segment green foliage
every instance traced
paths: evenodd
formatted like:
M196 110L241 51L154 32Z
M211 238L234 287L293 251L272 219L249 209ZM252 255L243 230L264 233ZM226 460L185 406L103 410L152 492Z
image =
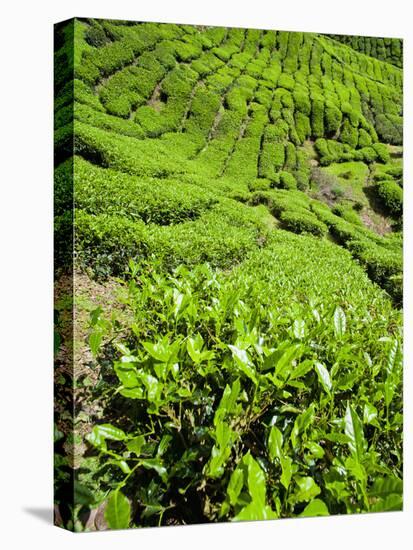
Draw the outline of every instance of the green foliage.
M278 86L282 88L284 88L288 90L293 90L295 85L294 78L293 80L292 76L286 73L281 73L278 80Z
M340 109L333 103L327 101L325 112L325 130L328 134L332 135L336 134L339 130L341 125L342 117L342 113Z
M115 380L107 386L112 403L127 416L113 424L96 426L87 440L103 462L110 459L119 481L112 485L106 516L112 528L129 524L130 502L139 503L139 513L130 517L134 526L161 524L169 518L182 518L187 522L199 520L243 520L370 510L380 501L386 510L385 487L400 496L399 472L387 475L392 453L377 454L374 432L369 433L367 423L398 427L400 402L396 390L401 381L400 353L395 335L390 342L377 341L383 330L383 313L393 315L390 305L346 253L334 245L311 238L281 232L272 239L267 250L254 256L228 276L201 265L190 271L182 266L169 275L157 269L157 264L130 264L130 278L125 281L125 305L133 316L121 325L129 335L127 345L117 338L112 362ZM190 499L196 490L209 507L187 509L180 493ZM304 302L294 293L297 286L310 294ZM332 295L336 304L352 302L353 308L331 307ZM313 276L322 282L316 297L313 293ZM362 403L368 404L368 416L362 421ZM250 451L252 430L259 445ZM382 399L385 391L392 406L388 409ZM388 431L381 431L386 441L393 441ZM266 265L257 280L257 265ZM342 399L351 388L351 402ZM288 403L280 407L277 400L288 398ZM376 379L376 389L369 382L370 375ZM107 482L101 477L99 486L104 489ZM378 476L384 480L370 488ZM365 359L374 355L374 364ZM143 497L151 492L151 501ZM155 420L158 429L150 428Z
M290 173L285 171L281 171L279 174L279 182L278 186L283 189L289 189L289 190L298 188L297 187L297 183L295 177Z
M144 133L141 127L132 121L120 119L119 117L110 115L103 112L98 112L93 108L88 105L79 103L75 103L74 110L74 118L79 121L97 128L114 132L123 135L133 137L140 139L144 137Z
M376 150L372 147L364 147L360 149L360 154L361 154L364 161L368 164L370 164L376 160L378 155Z
M356 148L358 143L358 133L357 129L353 126L347 117L344 121L340 136L340 140L344 143L349 144L352 148Z
M97 48L101 47L110 42L110 38L107 35L104 29L97 21L91 20L90 26L86 29L84 37L86 42L92 46Z
M56 267L80 274L75 342L66 342L59 309L55 355L75 344L82 368L87 357L88 382L76 373L72 383L79 391L80 429L66 436L64 419L56 424L57 500L67 527L82 531L91 509L109 529L145 526L315 516L401 509L402 501L402 235L396 230L402 226L402 79L400 42L353 37L343 40L326 35L90 19L59 26L56 33L55 174L55 219ZM74 505L67 511L61 485L74 482ZM83 292L91 317L84 327ZM115 286L120 294L101 301ZM60 454L75 448L75 458Z
M143 222L133 222L120 216L103 214L97 215L92 215L80 210L75 215L75 241L74 246L78 264L80 268L90 267L95 271L96 275L100 277L112 274L119 275L123 273L129 259L139 260L146 255L147 245L147 231Z
M403 42L401 39L391 38L380 38L360 36L330 35L335 39L350 46L356 50L365 54L393 64L398 67L402 67L403 63Z
M384 180L379 182L376 186L376 191L379 198L384 207L391 215L396 217L401 216L403 208L403 190L394 181L390 180Z
M401 304L403 295L401 274L403 261L402 254L399 252L386 249L366 239L360 239L360 237L354 235L348 240L347 245L352 254L365 266L370 278L384 288L393 298L396 304Z
M130 519L130 505L127 499L119 489L111 493L108 499L108 503L105 510L105 517L108 523L109 529L125 529L129 527Z
M382 141L388 143L397 145L402 144L402 136L403 130L402 125L402 121L401 117L396 116L392 116L382 113L376 116L376 127L377 133Z
M129 176L115 170L99 168L77 157L74 164L74 184L76 188L75 207L92 215L106 214L120 216L126 219L143 221L160 225L166 225L180 223L184 221L197 219L201 214L209 210L217 201L216 197L211 193L202 190L190 183L164 180L138 178Z
M324 136L324 103L322 99L317 98L312 101L311 121L312 135L315 138L320 138Z
M258 191L265 191L270 189L271 185L271 180L263 178L258 178L248 184L248 187L249 191L253 192Z
M367 147L371 145L372 141L370 134L364 130L362 127L359 131L359 136L358 141L359 147L364 148L362 147Z
M376 151L378 155L380 162L386 163L390 161L390 154L388 148L385 144L379 143L377 143L373 145L373 147Z
M284 211L280 217L284 227L296 233L308 233L320 236L324 235L327 231L327 226L323 222L319 221L316 217L305 212L294 212Z
M349 205L343 204L339 204L332 209L332 212L346 220L346 221L355 225L362 225L360 218L356 211Z

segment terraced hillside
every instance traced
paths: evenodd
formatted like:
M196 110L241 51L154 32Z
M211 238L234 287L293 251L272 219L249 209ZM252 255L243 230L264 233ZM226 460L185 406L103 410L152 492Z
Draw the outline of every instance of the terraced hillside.
M401 347L403 165L402 161L402 46L399 40L331 36L308 33L99 20L75 20L56 26L55 79L55 223L57 298L56 498L58 523L75 530L347 513L400 509L402 498L402 370ZM75 387L75 422L64 412L69 380ZM75 501L65 505L72 482L76 484ZM71 324L72 301L74 297L75 321Z

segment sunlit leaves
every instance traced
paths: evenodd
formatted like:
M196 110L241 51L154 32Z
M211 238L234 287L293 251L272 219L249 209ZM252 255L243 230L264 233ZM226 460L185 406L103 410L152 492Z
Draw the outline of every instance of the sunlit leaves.
M137 456L140 456L142 448L145 443L145 438L143 435L139 435L135 437L134 437L127 442L127 449L132 452Z
M318 495L321 491L314 479L308 476L303 477L296 477L295 481L298 487L294 495L295 500L298 502L306 502L312 499Z
M304 338L305 334L305 321L302 319L297 319L294 321L293 330L295 338L299 339L300 340Z
M168 338L165 337L155 343L151 342L144 342L143 346L148 353L156 360L160 362L165 363L175 360L177 351L179 348L179 341L172 344L170 343Z
M317 373L320 383L325 391L326 391L326 393L330 394L332 387L332 382L330 376L330 375L327 369L323 364L319 362L315 362L315 369Z
M370 403L366 403L364 406L363 413L363 423L366 424L370 424L377 427L380 427L380 423L379 425L377 418L378 416L378 412L376 407Z
M271 426L270 433L268 439L268 447L270 459L273 460L276 458L280 460L283 456L282 450L283 438L282 434L276 426Z
M388 354L386 369L387 374L384 386L385 405L388 407L392 401L401 378L402 360L400 345L397 339L396 339L391 342Z
M281 471L280 482L287 490L291 482L292 472L292 460L290 456L288 456L288 450L283 450L283 437L281 431L275 426L271 426L267 444L268 448L269 456L272 461L278 461L281 467Z
M237 412L237 405L236 407L237 400L240 394L241 385L239 379L236 379L232 385L233 386L226 385L220 402L214 416L214 424L216 425L223 419L227 416Z
M367 447L367 443L364 436L363 426L354 408L348 402L347 405L344 420L344 431L348 439L348 447L355 460L360 463Z
M214 432L215 445L212 448L210 459L205 468L206 475L213 478L218 478L222 476L224 472L224 467L231 454L231 447L236 434L231 429L227 423L220 421L217 425Z
M248 492L250 502L240 510L238 514L234 517L234 521L249 520L275 519L277 515L266 502L266 481L264 472L256 460L255 461L249 452L243 458L240 464L237 468L241 473L237 474L232 483L231 491L232 495L232 502L237 501L241 485L241 475L242 474L242 481ZM234 493L234 487L236 487L236 491Z
M140 291L157 309L158 315L152 318L150 335L144 331L145 322L133 322L133 337L127 342L115 342L118 355L112 366L118 383L115 396L133 410L139 410L145 419L134 428L135 416L124 424L95 426L88 438L89 443L105 458L104 466L132 480L150 480L161 496L151 500L147 494L142 519L160 518L170 504L163 496L167 487L178 479L185 480L178 488L179 494L188 495L204 480L205 486L226 487L221 501L208 492L207 510L215 509L220 519L261 519L292 515L312 516L325 515L339 507L348 511L399 509L402 496L396 482L388 491L372 486L374 480L389 470L371 436L388 422L400 429L401 415L393 414L391 407L400 383L401 349L396 338L383 337L382 321L375 325L370 313L365 314L371 325L360 322L359 334L364 338L362 349L354 339L340 308L332 309L318 301L304 306L293 305L288 317L274 308L263 309L247 299L234 284L227 288L212 270L205 267L200 271L178 270L172 280L157 274L153 282L149 277ZM178 323L175 308L180 299L174 287L196 302L197 320L186 315L192 307L188 301ZM195 289L208 287L212 295L199 301ZM366 374L374 372L375 388L365 385ZM341 396L351 388L355 398L347 404ZM137 304L136 286L131 285L130 304ZM271 333L262 330L263 322L268 323ZM318 317L313 317L316 302Z
M102 450L106 450L106 440L119 441L123 441L126 437L124 431L109 424L95 425L90 434L88 434L87 439L89 443L97 448Z
M334 330L336 337L340 338L345 334L346 330L346 316L343 310L340 306L337 306L334 313Z
M315 415L315 405L313 404L308 407L308 409L297 416L290 436L291 442L294 448L298 447L299 440L304 434L307 429L312 423L314 419Z
M197 333L195 337L189 337L187 341L187 350L189 355L194 363L198 364L204 361L210 360L214 358L214 351L203 349L204 341L201 334Z
M90 313L90 326L93 328L89 335L88 340L90 348L94 357L96 357L101 347L104 335L109 330L110 324L102 315L103 310L100 306Z
M93 355L96 356L100 348L101 343L102 341L103 335L101 331L95 331L90 334L89 339L89 344Z
M394 477L377 477L368 493L372 504L371 511L394 511L401 510L403 505L403 483L401 479Z
M250 379L251 379L254 384L257 384L258 382L254 366L251 361L246 350L238 347L234 345L228 345L236 364L241 372Z
M300 515L302 517L327 516L330 514L329 513L327 506L321 499L315 498L309 502L303 511Z
M115 490L110 495L105 510L105 517L109 527L112 529L125 529L129 527L131 513L129 501L120 490Z

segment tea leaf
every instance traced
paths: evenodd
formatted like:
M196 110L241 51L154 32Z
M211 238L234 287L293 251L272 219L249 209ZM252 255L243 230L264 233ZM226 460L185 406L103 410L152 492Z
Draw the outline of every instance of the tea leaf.
M315 498L309 502L303 511L300 515L302 517L329 516L329 512L327 507L325 503L319 499Z
M334 331L336 336L340 338L345 334L346 330L346 317L344 312L340 306L337 306L334 313Z
M367 446L364 436L363 427L361 422L355 411L351 405L348 402L347 405L344 422L344 431L348 439L348 444L350 451L355 459L360 463L362 459Z
M110 493L105 510L105 518L108 523L109 528L114 529L128 529L130 522L130 512L131 514L130 505L128 499L124 496L120 490L115 490Z

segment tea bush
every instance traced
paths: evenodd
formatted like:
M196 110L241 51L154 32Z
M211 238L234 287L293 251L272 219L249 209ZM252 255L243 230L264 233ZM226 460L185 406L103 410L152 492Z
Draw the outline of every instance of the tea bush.
M384 180L379 182L376 186L377 194L381 201L384 207L391 215L396 216L400 216L402 212L403 202L403 192L399 185L397 185L394 181L390 180Z
M320 236L324 235L327 231L327 227L324 223L320 221L314 216L304 213L291 212L287 210L281 213L280 218L284 227L296 233L309 233Z
M162 274L154 267L131 263L125 302L132 314L129 344L116 343L108 414L115 406L123 412L123 420L97 424L88 437L89 444L101 458L111 457L111 468L119 481L111 486L110 499L123 499L129 512L122 525L117 524L110 510L105 515L111 527L163 524L181 518L186 522L275 518L314 514L310 507L325 514L379 510L400 506L401 479L389 451L377 453L376 430L383 430L385 440L398 456L401 450L384 426L395 428L400 425L400 401L397 396L401 370L399 338L396 334L387 342L377 342L385 326L383 312L395 321L390 305L346 254L327 242L320 248L320 241L280 232L264 252L254 256L229 275L219 275L203 264L191 271L181 266L169 275ZM103 477L91 484L87 461L78 483L100 501L108 485ZM103 333L100 313L92 318L92 333ZM325 282L319 295L312 294L314 277ZM294 293L297 289L311 293L301 302ZM188 507L186 503L197 492L199 505ZM256 272L263 259L266 267L257 281ZM381 390L374 389L366 380L372 376ZM390 499L381 485L392 486ZM239 498L245 485L245 501ZM150 429L156 418L157 430ZM233 488L237 477L239 492ZM357 348L352 334L357 334Z
M128 176L115 170L98 168L83 160L76 158L74 165L74 184L76 188L75 207L90 214L107 214L120 216L133 220L140 219L146 223L155 223L159 225L166 225L179 223L187 220L196 219L203 213L209 210L217 201L216 195L199 189L196 185L192 185L188 183L164 180L146 179Z

